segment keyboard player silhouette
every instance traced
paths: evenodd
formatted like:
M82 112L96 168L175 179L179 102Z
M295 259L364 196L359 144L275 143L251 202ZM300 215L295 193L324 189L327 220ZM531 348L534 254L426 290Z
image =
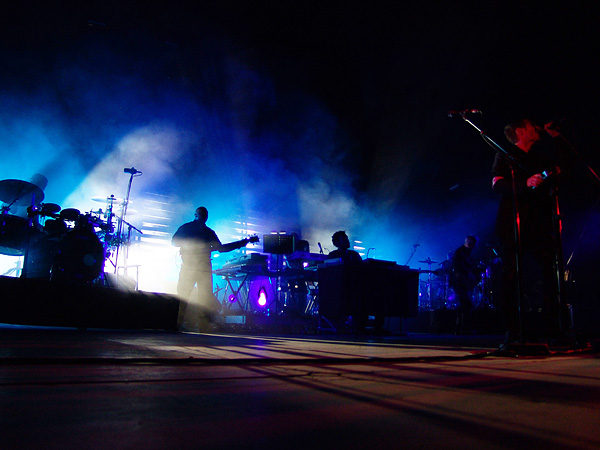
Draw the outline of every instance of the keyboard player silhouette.
M384 326L386 317L401 317L416 316L418 307L418 271L413 271L404 266L399 266L395 262L367 259L363 261L360 254L350 249L349 239L344 231L337 231L332 237L332 242L338 248L328 254L326 263L319 266L318 274L319 284L319 312L321 316L336 324L338 329L345 329L354 334L380 335L391 334Z

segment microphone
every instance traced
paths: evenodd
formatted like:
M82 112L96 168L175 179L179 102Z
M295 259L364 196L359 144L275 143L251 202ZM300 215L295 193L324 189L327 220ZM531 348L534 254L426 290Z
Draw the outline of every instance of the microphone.
M139 174L137 173L141 174L142 172L137 170L133 167L129 168L125 168L124 170L124 173L127 173L132 175Z
M318 246L320 250L320 254L323 254L323 249L320 242L318 242Z
M555 120L545 124L544 128L550 129L553 130L558 130L560 129L562 125L561 124L566 122L567 120L566 118L562 118L562 119Z
M447 113L448 117L464 117L467 113L476 114L482 114L482 111L474 109L465 109L467 110L462 110L460 111L456 110L452 110Z

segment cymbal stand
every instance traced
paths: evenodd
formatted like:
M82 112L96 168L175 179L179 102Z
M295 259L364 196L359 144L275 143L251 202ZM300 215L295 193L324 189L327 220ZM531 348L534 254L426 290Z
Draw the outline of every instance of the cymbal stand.
M431 296L432 276L432 264L434 261L429 258L423 262L425 262L429 265L427 271L428 275L426 283L426 299L423 305L424 309L430 310L432 306Z
M36 198L35 193L32 193L31 206L31 212L28 211L28 224L26 236L26 241L23 259L23 265L20 277L27 278L28 274L28 263L31 243L32 233L35 224L34 221L34 217L36 217L35 210ZM20 196L19 195L9 206L9 208L16 203ZM42 197L39 201L43 200L43 193Z
M571 262L574 255L574 249L569 257L565 265L564 261L562 237L562 216L560 212L558 197L558 186L552 190L553 208L553 221L555 241L555 262L554 260L556 275L559 312L559 324L562 331L566 331L567 327L572 327L572 321L568 319L564 316L564 309L568 307L565 297L565 293L566 289L565 284L569 271L567 268ZM561 133L558 137L562 140L567 149L577 157L583 164L589 174L599 187L600 183L600 177L586 160L580 154L567 138ZM587 224L578 239L582 240Z
M109 249L114 246L115 243L113 221L114 214L113 211L114 202L116 199L113 193L111 196L107 197L106 210L104 214L106 221L106 228L104 231L104 239L103 243L104 247L105 263L107 259L114 266L116 266L116 262L114 265L110 259L111 253ZM104 276L104 267L102 271L102 276Z

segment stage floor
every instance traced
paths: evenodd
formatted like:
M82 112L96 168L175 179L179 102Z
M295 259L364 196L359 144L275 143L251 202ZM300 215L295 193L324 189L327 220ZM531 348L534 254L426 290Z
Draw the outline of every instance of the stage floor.
M122 449L215 449L242 448L261 449L470 448L483 449L552 448L595 449L600 448L600 364L594 344L584 351L553 350L549 353L518 357L496 353L501 336L407 335L376 339L335 336L293 336L180 333L160 331L51 328L5 325L0 326L0 393L3 411L0 417L1 448Z

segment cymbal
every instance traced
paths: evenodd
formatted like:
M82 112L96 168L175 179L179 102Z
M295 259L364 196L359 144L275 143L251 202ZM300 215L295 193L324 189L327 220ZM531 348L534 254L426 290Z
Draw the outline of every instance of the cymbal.
M92 201L103 203L113 202L111 203L115 204L123 203L125 199L118 198L113 196L109 196L107 197L94 197L93 196Z
M426 263L428 264L437 263L437 261L432 260L429 258L426 260L418 261L421 263Z
M114 209L113 210L112 214L117 217L121 215L123 208L120 204L119 207ZM134 215L138 213L138 211L134 209L128 208L126 212L127 212L128 217L130 215ZM101 210L97 211L91 211L91 213L96 214L100 214L105 215L109 214L107 210Z
M33 201L36 204L40 202L44 199L44 193L39 187L29 182L15 179L8 179L0 181L0 199L5 203L22 206L31 205Z

